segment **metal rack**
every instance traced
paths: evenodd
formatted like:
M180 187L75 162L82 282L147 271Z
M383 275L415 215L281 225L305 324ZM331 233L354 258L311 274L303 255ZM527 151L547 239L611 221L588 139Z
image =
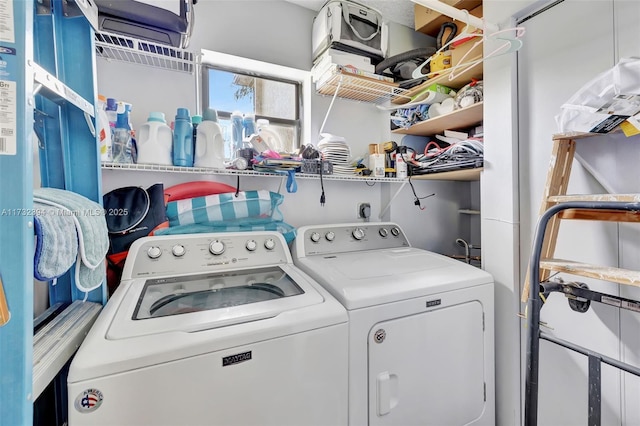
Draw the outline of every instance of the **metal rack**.
M321 95L332 96L336 95L337 97L372 103L380 105L392 102L400 104L408 102L411 99L406 94L408 90L399 88L397 83L381 80L363 75L355 74L344 67L335 65L328 70L316 79L316 92Z
M282 177L282 174L255 171L251 170L217 169L198 167L188 167L150 164L134 164L112 163L102 163L102 168L109 170L153 171L166 173L197 174L220 175L245 176ZM392 178L388 178L351 175L329 174L323 174L322 178L326 180L332 180L370 182L402 182L407 179ZM312 174L296 173L296 179L319 179L319 174Z
M165 45L144 41L121 35L105 32L95 32L95 45L96 55L105 59L137 64L162 69L188 73L193 74L196 68L195 55L191 52Z
M555 283L541 280L541 269L545 269L542 258L544 250L545 236L549 225L553 226L553 219L558 215L571 210L597 212L607 214L614 212L624 214L615 217L621 218L636 215L640 210L640 202L610 201L574 201L557 204L550 208L540 217L535 235L529 269L530 282L534 284L528 300L525 402L525 426L536 426L538 411L538 390L540 339L556 344L588 357L588 425L593 426L601 426L601 367L603 363L640 377L640 368L617 360L592 350L558 338L549 333L540 331L540 312L543 306L542 294L545 299L555 292L563 294L569 298L569 306L575 311L584 313L588 310L591 302L597 302L640 313L640 301L633 300L589 290L583 283ZM570 274L591 277L595 274L597 278L608 281L640 286L640 272L608 267L599 267L571 262L563 262L562 270Z

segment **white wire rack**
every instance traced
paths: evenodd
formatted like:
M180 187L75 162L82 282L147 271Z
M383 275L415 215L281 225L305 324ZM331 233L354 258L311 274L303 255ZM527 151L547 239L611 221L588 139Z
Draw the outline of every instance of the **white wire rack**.
M97 56L112 60L138 64L157 68L189 73L193 73L195 69L195 55L191 52L166 45L140 40L122 35L104 32L95 32L95 38L96 52Z
M287 177L285 175L274 173L259 172L251 170L219 169L196 167L189 167L147 164L108 163L102 162L102 169L141 171L151 171L167 173L199 174L216 175L248 176ZM366 177L355 175L346 175L332 174L321 176L326 180L360 181L361 182L402 182L407 179L391 178L380 178ZM315 174L310 174L296 173L296 179L319 179L319 175Z
M317 93L328 96L332 96L337 92L337 97L378 104L378 105L387 104L390 102L402 104L409 101L410 97L405 95L408 90L399 88L396 83L356 74L351 73L341 66L334 66L320 77L316 83L316 89Z

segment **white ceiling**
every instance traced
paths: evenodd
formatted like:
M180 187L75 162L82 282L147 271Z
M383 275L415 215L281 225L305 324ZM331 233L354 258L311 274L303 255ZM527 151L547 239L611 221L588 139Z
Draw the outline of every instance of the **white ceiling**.
M357 0L358 3L364 4L380 11L385 19L414 29L414 3L409 0ZM318 11L327 0L285 0L291 3L294 3L303 7Z

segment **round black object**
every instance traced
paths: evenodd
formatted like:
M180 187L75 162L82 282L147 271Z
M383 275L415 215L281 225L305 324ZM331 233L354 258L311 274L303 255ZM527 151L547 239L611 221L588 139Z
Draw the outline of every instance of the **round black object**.
M569 298L568 301L570 308L574 311L581 313L586 313L590 306L590 300L583 300L585 301L573 299ZM574 283L576 287L581 288L588 289L587 284L579 282Z
M105 210L105 215L108 231L111 233L122 233L130 230L140 224L149 212L150 204L150 197L148 193L144 188L138 187L121 187L113 190L103 196L103 203Z

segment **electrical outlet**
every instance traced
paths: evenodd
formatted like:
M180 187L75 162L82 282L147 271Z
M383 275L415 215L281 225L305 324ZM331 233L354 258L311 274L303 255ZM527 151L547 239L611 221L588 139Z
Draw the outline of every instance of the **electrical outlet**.
M371 212L371 208L370 203L359 203L358 206L358 218L363 219L368 219L370 216Z

